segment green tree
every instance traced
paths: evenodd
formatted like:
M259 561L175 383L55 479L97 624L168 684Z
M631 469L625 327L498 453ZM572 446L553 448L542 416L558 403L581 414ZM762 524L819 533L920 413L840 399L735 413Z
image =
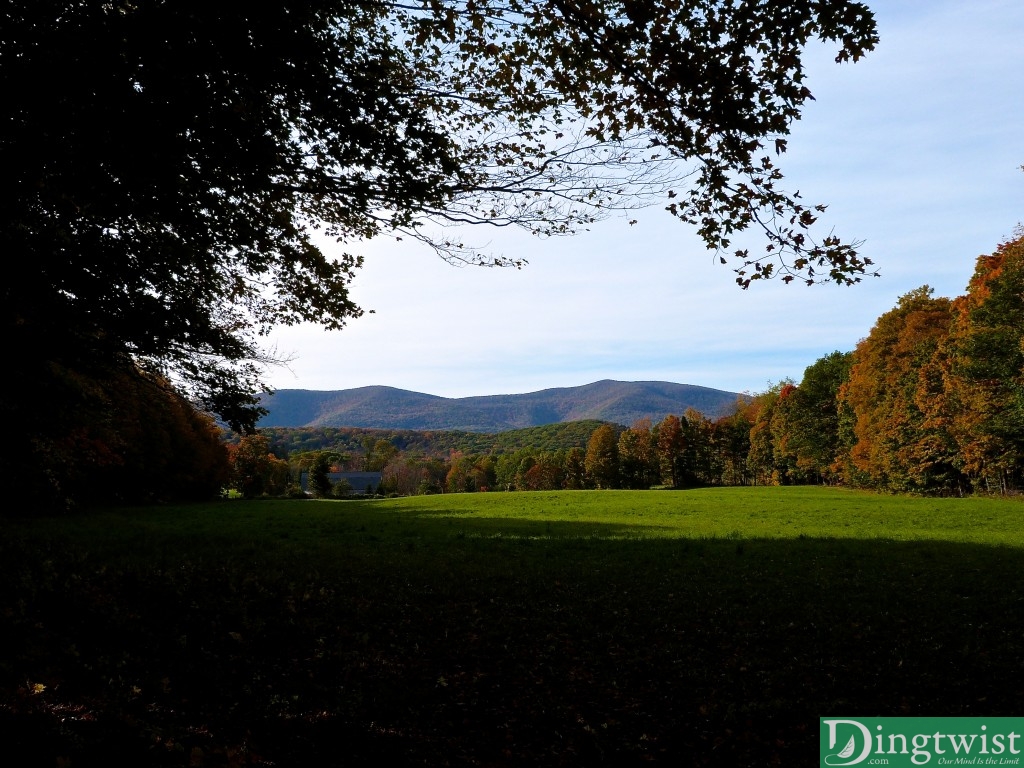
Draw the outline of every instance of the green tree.
M365 451L363 466L365 471L369 471L378 472L382 471L398 452L398 449L388 440L383 438L371 439L364 439L363 444Z
M502 490L511 491L516 489L517 476L523 458L527 455L533 456L529 449L521 449L514 452L500 454L495 463L495 486Z
M329 494L332 498L338 498L343 499L349 497L353 490L353 487L350 482L343 478L337 482L332 484L328 483L330 487ZM370 492L369 487L366 492Z
M684 447L681 458L683 469L682 482L684 486L711 484L718 482L721 474L716 452L716 437L713 423L700 412L691 407L687 409L680 420L684 439Z
M450 492L474 492L492 487L495 480L495 470L493 461L488 457L465 455L458 451L450 456L450 467L445 480L446 489Z
M727 485L746 485L750 480L748 462L750 447L751 414L748 401L741 397L736 404L734 412L715 421L714 426L716 436L715 441L719 455L719 462L722 473L720 483Z
M748 456L748 464L753 474L756 483L764 485L777 484L781 481L775 458L775 441L772 429L779 391L782 385L771 385L768 390L757 395L753 402L753 416L749 436L750 446Z
M807 440L829 440L828 434L819 436L813 433L820 425L808 410L818 407L813 402L809 392L805 393L789 379L784 379L755 397L750 434L749 466L754 473L757 482L764 484L796 484L808 482L816 477L812 469L810 457L804 454Z
M843 449L840 434L839 391L849 378L853 354L834 351L806 368L802 379L792 398L789 427L791 444L795 454L798 469L812 479L833 483L837 478Z
M330 498L333 494L333 487L329 477L332 461L331 452L322 451L317 453L309 468L307 488L312 495L317 498Z

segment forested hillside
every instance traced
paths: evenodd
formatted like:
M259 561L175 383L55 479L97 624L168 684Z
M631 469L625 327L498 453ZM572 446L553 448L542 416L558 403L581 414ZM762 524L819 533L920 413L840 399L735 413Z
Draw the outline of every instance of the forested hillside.
M388 387L376 386L336 391L284 390L263 397L262 404L270 412L259 423L259 427L358 427L403 430L447 430L492 433L562 422L593 420L628 425L644 417L657 422L670 413L682 413L691 408L714 417L730 412L739 394L705 387L667 382L624 382L605 380L578 387L556 388L521 394L447 398Z
M349 454L362 454L369 441L385 440L399 451L429 456L446 457L453 452L499 454L525 449L552 451L585 446L594 430L604 422L587 420L554 424L496 433L479 433L456 431L433 431L372 429L353 427L305 427L299 428L277 427L264 428L259 431L269 438L271 450L282 458L293 452L328 450Z

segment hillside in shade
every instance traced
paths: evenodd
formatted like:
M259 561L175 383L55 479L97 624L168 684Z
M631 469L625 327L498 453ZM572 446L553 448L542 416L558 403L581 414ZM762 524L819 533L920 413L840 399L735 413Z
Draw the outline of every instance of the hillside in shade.
M455 430L489 433L570 421L597 420L628 425L641 418L659 421L669 414L680 415L691 407L712 418L729 413L740 394L699 386L663 382L625 382L604 380L577 387L556 388L521 394L447 398L382 386L372 386L338 391L284 390L264 396L262 405L270 411L259 423L260 427L311 427L340 426L388 429Z

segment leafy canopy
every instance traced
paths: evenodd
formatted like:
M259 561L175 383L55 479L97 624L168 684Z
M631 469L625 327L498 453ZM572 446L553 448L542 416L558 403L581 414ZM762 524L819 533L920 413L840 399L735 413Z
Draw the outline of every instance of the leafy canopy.
M258 338L276 325L310 321L335 329L361 313L346 289L362 258L354 252L328 259L316 243L323 234L350 246L379 235L419 238L449 259L485 264L513 263L477 252L446 225L522 226L539 235L569 234L610 212L662 200L671 214L695 226L709 248L738 258L739 284L779 274L786 280L857 282L871 263L832 235L817 239L810 232L821 210L784 191L774 157L785 151L787 132L811 94L804 83L801 51L814 38L838 42L837 61L856 60L878 42L873 17L863 3L835 0L765 3L752 0L287 0L266 4L185 0L12 0L1 13L0 84L6 113L0 135L1 249L20 264L26 279L3 287L5 326L30 378L55 358L72 367L126 359L169 375L236 428L253 426L262 352ZM750 229L764 233L764 253L734 250L737 233Z

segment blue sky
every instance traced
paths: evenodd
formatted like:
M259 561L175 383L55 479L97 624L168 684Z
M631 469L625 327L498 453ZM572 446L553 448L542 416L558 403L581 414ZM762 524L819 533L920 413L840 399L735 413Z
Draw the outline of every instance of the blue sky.
M1024 218L1024 4L1018 0L868 0L877 17L882 43L858 64L834 64L835 45L814 46L808 54L809 87L816 97L794 128L781 163L789 190L799 189L806 200L830 205L819 222L845 239L863 239L862 253L873 259L883 275L852 287L787 285L774 281L739 290L730 266L720 266L689 228L657 207L627 217L611 218L574 237L543 240L504 230L477 234L491 252L530 260L522 271L452 267L417 245L382 241L363 244L366 263L351 287L354 299L370 313L334 333L312 325L281 329L268 340L291 364L269 369L266 380L272 387L326 390L381 384L450 397L520 392L583 384L602 379L671 381L753 393L787 376L799 380L806 367L832 350L851 350L901 295L926 283L946 297L963 293L977 255L992 252Z

